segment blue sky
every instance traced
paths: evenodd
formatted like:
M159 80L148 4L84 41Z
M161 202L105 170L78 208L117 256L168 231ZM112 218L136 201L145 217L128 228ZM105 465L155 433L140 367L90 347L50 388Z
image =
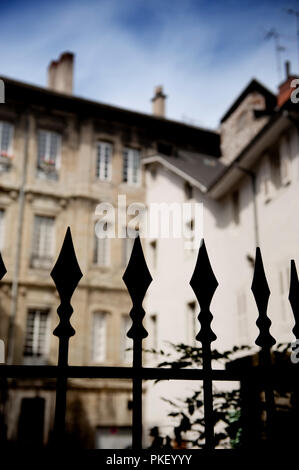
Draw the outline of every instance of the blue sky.
M0 5L0 74L42 86L46 85L46 70L50 60L58 58L61 52L68 50L76 53L74 94L107 103L144 112L151 112L151 99L154 86L162 84L167 95L167 117L205 127L216 128L223 114L240 92L254 76L274 92L282 78L278 76L273 40L264 41L265 32L274 27L281 35L281 43L285 48L281 55L281 64L287 59L291 60L293 72L299 72L296 38L295 18L287 14L285 9L291 7L299 10L299 2L271 0L250 1L222 0L136 0L36 1L1 0Z

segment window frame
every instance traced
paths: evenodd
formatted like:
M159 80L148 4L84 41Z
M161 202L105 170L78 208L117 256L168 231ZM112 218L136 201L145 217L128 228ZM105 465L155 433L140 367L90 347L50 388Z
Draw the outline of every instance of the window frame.
M48 268L53 261L54 256L55 252L55 223L56 219L53 215L48 215L34 214L33 219L33 228L31 246L31 267L44 267ZM45 251L46 241L47 234L44 226L43 230L43 235L37 233L37 229L40 231L41 224L38 229L37 224L37 220L46 220L50 221L51 219L52 223L51 230L50 239L51 244L48 250ZM38 244L38 248L36 251L36 238L39 237ZM42 250L40 247L41 243L43 247ZM43 238L42 243L41 238Z
M56 131L51 130L43 128L39 128L37 131L37 158L36 167L38 176L45 176L49 179L57 179L61 165L62 145L62 134ZM53 167L49 166L49 168L43 168L42 163L50 163L52 155L51 154L52 136L56 136L58 138L57 143L57 150ZM40 146L40 140L43 133L45 136L45 155L43 159L40 155L41 151Z
M51 310L49 307L37 308L33 308L31 307L27 309L26 326L25 334L24 338L23 359L24 364L47 364L50 350L51 328ZM28 340L29 330L29 315L34 312L34 317L32 333L32 346L33 354L25 354L26 344ZM41 354L37 354L40 347L41 326L41 313L46 313L44 337L43 339L44 343ZM36 352L33 350L36 349Z
M4 156L2 154L3 152L7 153L7 156L11 158L12 156L13 143L14 133L14 126L11 122L3 120L0 120L0 156ZM3 125L8 125L10 130L9 141L7 150L5 152L2 148L3 132Z
M132 186L141 186L141 150L133 147L125 147L123 150L123 160L122 183ZM133 177L134 163L134 156L138 155L138 165L136 173L137 177L135 182ZM126 167L126 181L125 178L125 169ZM127 165L125 166L125 160L127 161Z
M108 337L107 332L108 330L107 325L109 316L109 312L104 310L96 310L92 312L92 327L91 336L92 334L91 341L91 362L99 364L99 363L103 363L107 361L107 346L108 342L107 341ZM96 320L94 319L101 317L103 324L103 331L101 334L101 338L96 339L96 328L99 328L95 324ZM96 353L96 349L98 349L99 345L95 345L95 341L100 341L103 340L103 346L100 344L100 348L102 348L102 353Z
M112 179L112 165L113 149L113 145L111 142L102 140L98 140L96 143L96 166L95 170L96 178L99 181L105 181L110 182ZM106 156L105 152L108 147L110 150L108 162L107 167L107 177L105 177ZM103 147L104 149L104 156L99 155L99 148L100 148ZM104 171L104 177L101 176L101 173L100 168L104 168L103 173ZM103 160L103 162L100 161Z
M9 171L10 168L12 164L13 154L13 148L14 130L14 126L11 122L3 120L0 120L0 173L3 172ZM3 125L7 125L9 129L9 134L7 150L2 149L3 142Z

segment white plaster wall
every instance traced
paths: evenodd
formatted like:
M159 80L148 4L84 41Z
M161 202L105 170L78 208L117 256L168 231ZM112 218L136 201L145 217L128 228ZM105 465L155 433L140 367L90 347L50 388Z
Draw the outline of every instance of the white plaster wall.
M240 212L240 224L235 224L233 217L231 195L227 195L219 201L213 201L195 189L194 200L204 203L204 236L211 264L219 284L211 304L211 311L214 317L212 327L217 336L214 347L220 349L230 349L233 345L248 344L253 345L258 333L256 325L257 311L251 288L253 268L245 256L255 256L253 197L250 178L246 174L239 184ZM282 295L279 280L279 271L285 272L285 290L288 289L287 280L287 270L292 257L299 263L299 157L298 134L293 128L290 133L291 150L290 155L290 183L274 191L271 200L266 203L262 190L262 155L257 169L257 201L259 234L265 270L271 292L268 311L272 323L271 332L278 342L292 341L293 337L291 331L294 323L287 298L288 291ZM145 302L146 313L157 315L157 347L166 350L166 340L175 343L188 341L187 330L186 304L196 298L189 284L196 260L196 252L192 255L184 250L183 239L174 240L158 240L156 270L151 264L151 258L147 256L150 270L154 279L149 289ZM161 400L161 396L172 399L183 394L186 389L190 389L193 385L176 382L163 383L156 385L148 385L145 408L145 417L146 429L158 424L164 431L169 406ZM146 176L147 192L147 204L154 202L185 202L184 183L182 179L158 165L155 179L149 171ZM237 306L237 299L241 294L245 300L245 313L241 318ZM143 240L148 255L149 253L148 240ZM200 329L197 321L196 333ZM196 315L200 312L197 305Z

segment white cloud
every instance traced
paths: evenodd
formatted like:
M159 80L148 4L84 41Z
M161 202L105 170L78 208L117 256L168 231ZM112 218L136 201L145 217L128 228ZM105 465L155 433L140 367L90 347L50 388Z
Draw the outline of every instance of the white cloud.
M173 9L161 8L159 25L148 38L136 35L135 25L124 25L121 19L139 0L79 3L75 2L44 4L34 12L16 12L3 17L0 38L1 74L41 85L46 84L46 69L50 60L56 58L63 50L70 50L76 53L75 78L75 93L83 96L119 106L150 113L150 99L155 85L162 84L168 97L167 112L169 118L180 120L184 116L194 123L207 127L215 127L227 108L249 81L254 76L275 90L277 83L277 76L273 44L263 42L262 34L256 39L254 22L245 32L246 19L243 15L239 23L229 16L207 18L204 9L193 12L191 7L181 8L182 3L175 3ZM242 44L247 41L243 34L248 34L253 45L237 54L225 53L225 45L239 37ZM271 15L264 24L272 25L275 11L270 11ZM248 25L257 12L248 12ZM295 51L289 51L289 55L295 62ZM229 37L229 29L234 24L234 29Z

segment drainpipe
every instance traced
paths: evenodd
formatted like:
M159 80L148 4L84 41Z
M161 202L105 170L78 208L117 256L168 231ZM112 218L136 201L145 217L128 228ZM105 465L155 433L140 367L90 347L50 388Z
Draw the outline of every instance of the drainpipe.
M12 284L11 295L11 305L7 341L7 364L13 364L15 336L15 320L17 312L18 303L19 281L20 264L21 256L24 211L25 201L25 187L27 174L28 160L29 134L30 121L29 114L29 110L27 110L25 114L25 132L24 153L21 183L19 193L18 203L19 211L18 209L17 232L16 255Z

